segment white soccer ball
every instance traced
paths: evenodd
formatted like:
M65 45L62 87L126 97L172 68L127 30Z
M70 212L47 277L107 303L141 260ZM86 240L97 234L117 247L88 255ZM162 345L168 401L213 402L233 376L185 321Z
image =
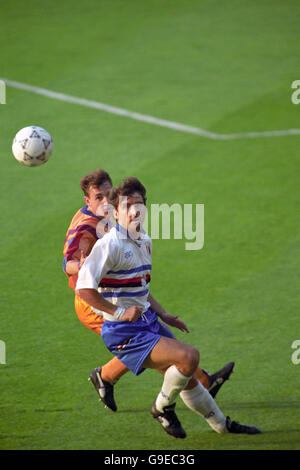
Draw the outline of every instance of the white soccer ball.
M12 148L13 154L17 161L26 166L40 166L48 161L53 151L53 142L51 136L48 131L38 126L29 126L20 130L16 135L13 141Z

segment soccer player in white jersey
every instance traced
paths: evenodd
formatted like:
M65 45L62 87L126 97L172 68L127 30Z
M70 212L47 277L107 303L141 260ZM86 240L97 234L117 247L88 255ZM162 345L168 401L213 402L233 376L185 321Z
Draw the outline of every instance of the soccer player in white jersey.
M107 206L109 202L108 198L112 187L112 180L107 172L100 168L82 177L80 181L80 186L84 195L85 206L79 209L72 219L65 238L63 268L68 277L70 287L75 290L79 270L87 256L96 242L108 228L104 221ZM128 370L126 366L114 356L109 362L92 370L89 374L89 378L102 402L113 411L118 410L114 397L114 385ZM219 370L212 374L198 367L195 374L197 378L209 391L214 398L224 382L230 378L235 362L229 362ZM91 330L100 335L104 320L102 316L95 313L90 305L83 301L79 296L75 295L75 311L82 324ZM153 299L151 305L165 325L171 326L184 331L188 331L186 326L175 316L168 313Z
M165 374L161 390L154 402L151 409L152 416L159 421L166 432L177 438L184 438L186 434L175 413L176 400L179 394L188 407L205 418L209 425L218 433L238 433L255 434L260 432L256 427L242 425L225 417L210 394L194 376L199 360L199 352L193 346L177 341L171 333L158 322L157 315L150 305L155 302L149 291L151 267L151 240L141 229L141 208L146 204L146 189L136 178L127 178L121 185L113 190L110 199L115 208L117 223L102 239L97 241L79 272L76 288L77 294L96 309L101 311L105 319L102 329L102 338L108 349L135 374L139 375L148 367Z

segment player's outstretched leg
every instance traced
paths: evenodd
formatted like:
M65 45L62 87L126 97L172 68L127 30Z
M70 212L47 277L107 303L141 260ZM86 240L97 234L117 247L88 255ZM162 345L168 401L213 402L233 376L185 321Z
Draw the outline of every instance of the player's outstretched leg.
M193 378L189 383L187 388L181 391L180 396L183 401L188 408L205 418L207 422L214 431L218 433L222 433L227 432L226 425L226 419L222 412L206 388L202 386L202 384Z
M218 433L227 433L254 434L261 433L259 429L253 426L242 425L234 421L231 421L229 417L225 418L222 412L208 391L198 381L197 385L192 388L186 389L181 391L180 396L187 407L203 417L214 431ZM192 379L189 385L194 381L196 379Z

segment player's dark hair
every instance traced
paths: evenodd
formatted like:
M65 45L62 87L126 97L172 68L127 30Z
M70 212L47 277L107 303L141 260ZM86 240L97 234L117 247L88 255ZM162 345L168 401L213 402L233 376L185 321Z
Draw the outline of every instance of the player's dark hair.
M104 169L98 168L100 169L95 170L81 178L80 183L80 187L84 193L85 196L89 196L89 191L90 187L95 186L99 186L106 182L106 181L110 183L112 186L112 181L108 173L103 170Z
M142 196L144 204L146 204L146 190L142 183L135 177L127 177L119 186L111 189L109 197L111 204L117 209L119 202L119 198L122 196L130 196L137 192Z

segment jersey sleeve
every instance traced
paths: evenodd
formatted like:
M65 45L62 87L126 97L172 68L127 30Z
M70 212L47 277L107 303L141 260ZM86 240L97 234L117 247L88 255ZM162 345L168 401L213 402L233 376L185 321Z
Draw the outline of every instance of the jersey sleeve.
M66 262L73 260L79 261L81 256L81 251L83 251L85 255L89 254L93 246L97 240L96 230L92 227L86 224L77 227L67 240L67 242L65 243L63 268L65 272Z
M97 290L101 280L107 273L115 265L118 254L118 249L109 236L104 236L103 238L97 241L89 255L83 264L78 274L78 278L76 286L76 289L93 289Z

